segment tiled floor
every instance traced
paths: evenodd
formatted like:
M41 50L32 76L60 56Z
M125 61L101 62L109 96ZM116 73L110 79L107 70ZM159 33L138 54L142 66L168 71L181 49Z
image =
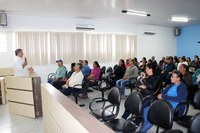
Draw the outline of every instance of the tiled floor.
M21 116L12 114L9 113L8 109L8 105L0 105L0 133L43 133L44 131L42 118L40 118L34 119ZM80 100L80 103L85 103L86 106L82 108L89 112L89 108L88 108L90 100L96 97L100 97L101 95L102 94L98 91L95 91L91 93L88 93L89 97L88 99ZM173 129L179 129L186 133L187 131L186 129L180 126L178 126L174 121ZM118 117L122 117L121 116L124 110L124 100L122 100L120 108L120 112ZM189 114L193 115L197 113L198 111L199 110L195 110L190 107ZM155 133L156 129L156 127L152 127L152 129L148 132L151 133ZM131 91L127 90L126 91L127 94ZM70 96L71 99L74 100L74 97ZM109 92L107 91L105 94L106 94Z

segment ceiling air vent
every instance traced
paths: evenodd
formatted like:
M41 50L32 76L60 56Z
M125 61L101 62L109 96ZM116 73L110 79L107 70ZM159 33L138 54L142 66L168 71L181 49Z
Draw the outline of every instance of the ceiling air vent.
M95 29L94 25L90 25L82 24L76 24L76 30L81 30L88 31L95 30Z
M150 36L157 34L154 32L144 31L144 33L142 34L147 35L152 35Z

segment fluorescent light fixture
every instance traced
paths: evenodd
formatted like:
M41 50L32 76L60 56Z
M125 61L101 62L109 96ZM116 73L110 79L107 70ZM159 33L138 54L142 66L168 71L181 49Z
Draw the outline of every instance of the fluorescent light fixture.
M151 15L145 12L136 11L132 10L122 10L122 13L134 15L141 16L146 16L144 17L148 16L152 16Z
M190 20L186 17L173 17L172 16L171 21L176 22L188 22Z

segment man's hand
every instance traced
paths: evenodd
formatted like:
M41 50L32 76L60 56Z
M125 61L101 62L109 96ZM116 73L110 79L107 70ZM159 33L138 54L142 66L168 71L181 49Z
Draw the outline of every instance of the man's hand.
M139 88L145 90L147 87L144 85L140 85Z
M127 79L124 75L123 80Z
M22 65L23 69L26 65L27 67L27 61L25 61Z
M162 94L160 94L156 97L159 99L163 99L162 96Z

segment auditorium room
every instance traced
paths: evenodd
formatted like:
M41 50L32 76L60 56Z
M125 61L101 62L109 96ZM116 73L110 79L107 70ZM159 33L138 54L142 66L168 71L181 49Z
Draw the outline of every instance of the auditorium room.
M200 133L200 11L200 0L0 0L0 133Z

